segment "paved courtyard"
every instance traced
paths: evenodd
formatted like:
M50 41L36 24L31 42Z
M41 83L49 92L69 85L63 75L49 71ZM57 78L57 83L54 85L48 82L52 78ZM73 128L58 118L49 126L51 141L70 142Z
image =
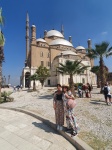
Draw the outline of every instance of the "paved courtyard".
M98 94L100 93L100 89L94 89L92 92L92 98L76 98L77 105L76 105L75 109L75 113L79 124L80 130L78 137L79 137L87 143L96 150L104 149L105 150L111 150L112 148L112 105L108 107L105 103L103 94ZM55 122L55 116L53 106L52 107L53 102L53 98L52 94L56 89L50 87L42 89L38 89L37 92L28 92L24 90L19 92L12 93L12 97L14 97L14 102L12 102L0 104L0 106L14 108L20 108L24 109L29 110L42 116L53 122Z
M40 121L30 116L23 113L17 112L10 110L0 109L0 150L75 150L75 148L65 139L61 136L56 133L56 132Z

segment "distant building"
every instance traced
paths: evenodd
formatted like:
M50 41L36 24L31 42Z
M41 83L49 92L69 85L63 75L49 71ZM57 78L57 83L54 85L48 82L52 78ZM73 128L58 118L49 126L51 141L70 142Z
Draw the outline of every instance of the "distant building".
M112 84L112 72L108 73L108 75L107 82Z
M29 33L30 29L29 24L29 17L27 13L26 22L26 55L25 66L22 71L22 75L20 79L22 81L20 81L23 86L24 87L33 86L33 82L31 81L30 83L29 78L29 76L34 74L37 68L41 65L46 67L50 69L51 76L46 80L45 86L56 86L57 83L66 84L70 83L69 82L69 76L65 75L62 76L61 74L57 73L57 68L59 65L59 63L63 63L64 64L66 60L72 60L70 61L78 60L82 60L81 64L83 65L81 66L90 66L86 71L79 75L75 75L73 79L74 79L74 83L85 83L89 82L91 84L96 85L96 75L90 71L92 66L94 65L94 61L89 59L86 55L86 50L83 46L79 46L75 48L72 43L72 38L73 37L69 36L69 40L66 40L64 36L64 29L63 25L61 28L61 32L60 32L56 30L44 31L44 37L42 38L37 38L36 35L36 26L34 25L31 26L31 34ZM88 48L91 48L91 41L92 40L88 39ZM38 86L40 85L39 81L36 81L36 85ZM31 36L31 37L29 36L30 34Z

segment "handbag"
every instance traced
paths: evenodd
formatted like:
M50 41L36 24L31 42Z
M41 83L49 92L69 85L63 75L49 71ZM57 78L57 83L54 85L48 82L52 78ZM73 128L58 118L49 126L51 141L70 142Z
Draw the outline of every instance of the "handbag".
M68 99L67 104L69 107L69 108L73 109L76 105L76 101L71 99Z

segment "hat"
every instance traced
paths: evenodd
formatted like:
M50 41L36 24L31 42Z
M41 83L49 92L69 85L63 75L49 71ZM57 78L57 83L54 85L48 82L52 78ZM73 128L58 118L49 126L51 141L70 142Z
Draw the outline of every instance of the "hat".
M69 85L67 84L63 84L62 87L69 87Z

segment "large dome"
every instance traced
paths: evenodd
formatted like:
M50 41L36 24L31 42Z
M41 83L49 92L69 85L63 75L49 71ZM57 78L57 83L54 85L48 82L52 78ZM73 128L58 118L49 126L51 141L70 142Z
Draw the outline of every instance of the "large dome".
M78 46L74 49L79 50L84 50L86 49L82 46Z
M57 39L53 40L50 44L51 46L54 45L63 45L73 47L73 45L68 41L64 39Z
M46 41L44 39L40 38L39 38L35 41L38 42L42 42L46 43Z
M59 31L55 30L50 30L49 32L48 30L46 37L49 37L54 36L64 38L64 37Z

